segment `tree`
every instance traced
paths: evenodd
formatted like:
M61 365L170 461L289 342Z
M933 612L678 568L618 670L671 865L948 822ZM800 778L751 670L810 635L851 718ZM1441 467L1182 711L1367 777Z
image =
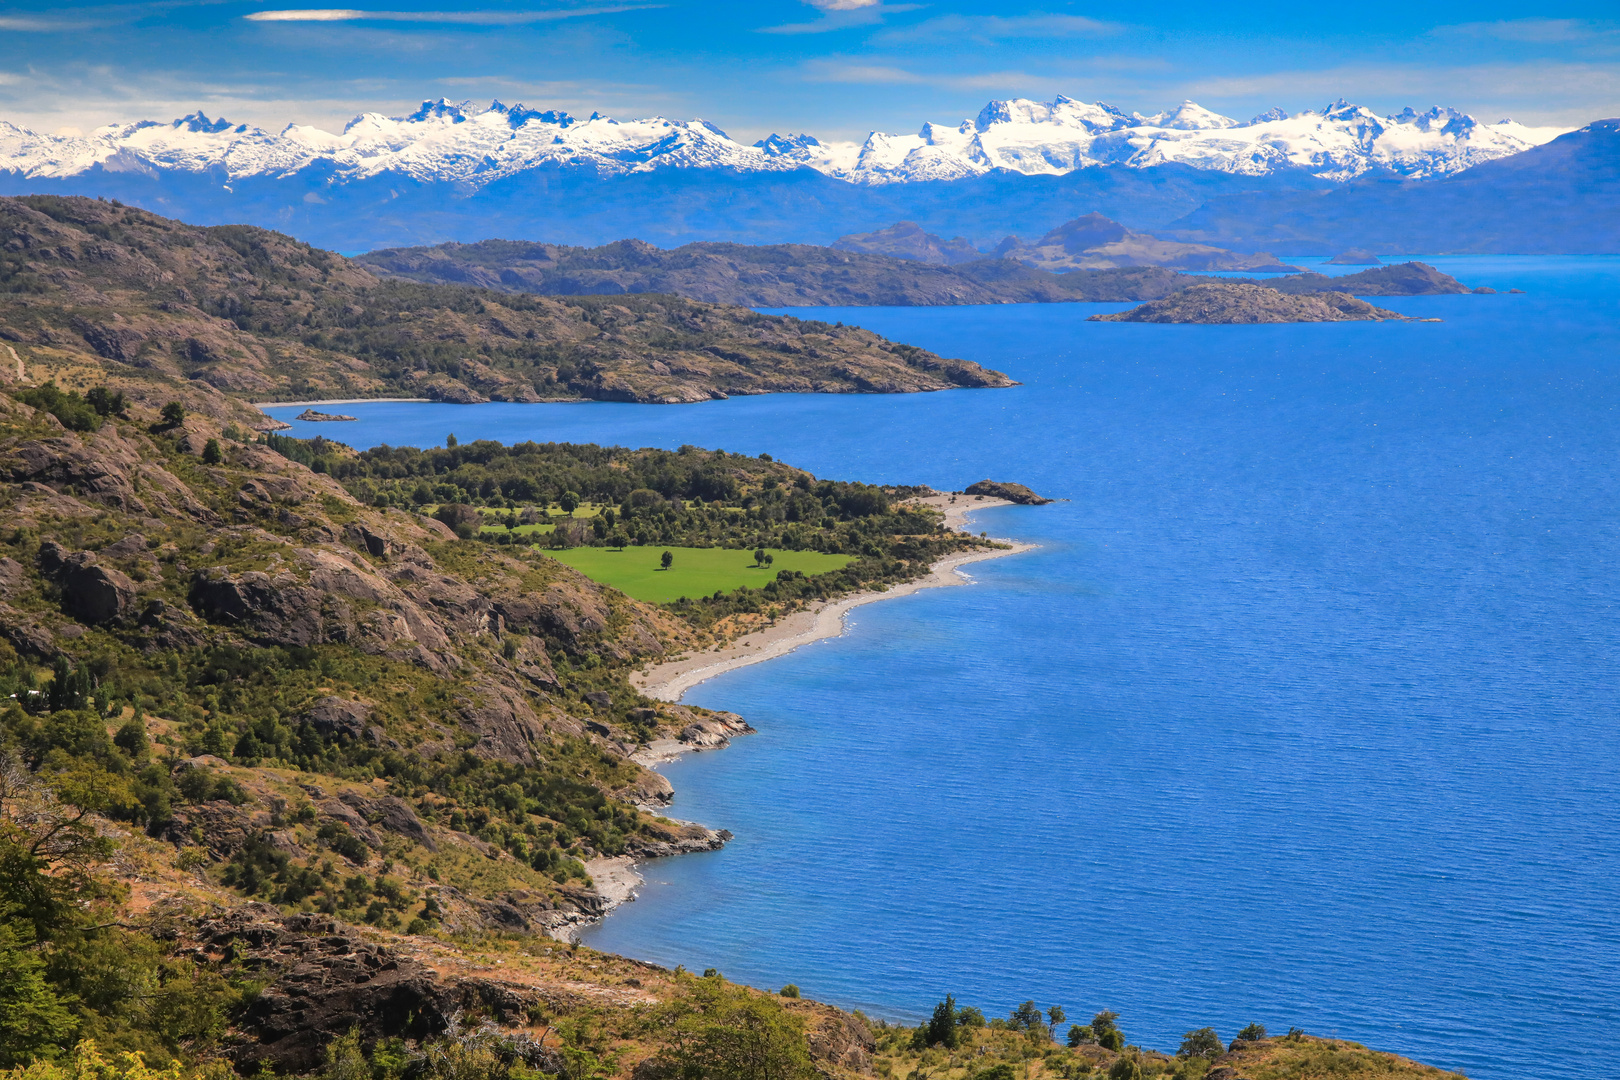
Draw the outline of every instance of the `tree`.
M328 1043L325 1052L325 1067L322 1074L323 1080L370 1080L371 1068L364 1055L358 1026L354 1026L342 1035Z
M219 440L210 437L205 444L202 454L202 459L205 464L216 465L222 462L223 456Z
M771 566L774 561L774 556L768 553L764 557L763 564L767 567Z
M576 492L570 490L564 492L559 499L559 504L568 516L572 517L575 511L581 504L581 496Z
M1215 1058L1223 1052L1223 1042L1212 1027L1205 1027L1194 1031L1186 1033L1178 1051L1178 1056L1186 1058L1194 1057Z
M103 386L96 386L85 393L85 400L100 416L123 415L127 407L127 401L122 391L114 393Z
M955 1049L958 1044L957 1017L954 997L948 994L945 1000L937 1004L928 1023L925 1041L928 1046L942 1045L949 1049Z
M1094 1041L1094 1035L1092 1029L1088 1026L1071 1025L1067 1034L1067 1045L1072 1048Z
M1105 1010L1095 1015L1090 1026L1097 1044L1116 1052L1124 1047L1124 1035L1117 1026L1118 1013Z
M664 1046L650 1063L636 1072L646 1080L810 1080L815 1077L801 1020L784 1008L777 998L758 995L714 977L700 979L687 975L680 977L685 992L668 1000L655 1017L656 1030L663 1032Z
M786 984L779 992L780 996L786 998L797 999L801 997L799 988L794 984Z
M45 979L45 957L36 950L34 928L26 922L8 920L0 923L0 1066L10 1068L27 1064L35 1058L52 1058L69 1042L78 1024L69 1007Z
M759 548L754 552L755 562L755 566L764 566L766 563L767 554L764 548Z
M671 568L674 558L673 553L667 550L662 553L660 560L662 569L667 571Z
M1036 1026L1044 1023L1042 1012L1035 1004L1032 999L1021 1004L1010 1013L1009 1019L1012 1027L1027 1031L1033 1030Z
M1108 1070L1109 1080L1142 1080L1143 1074L1140 1062L1135 1055L1119 1057Z
M1239 1042L1260 1041L1267 1038L1267 1030L1263 1024L1251 1023L1237 1033L1233 1041L1234 1046Z
M186 413L185 407L177 401L171 401L164 405L160 415L163 426L172 428L178 426L185 421Z
M457 437L452 433L447 434L445 446L448 448L454 448L458 446L458 442Z
M1067 1019L1066 1014L1062 1007L1058 1005L1053 1005L1047 1011L1048 1021L1051 1027L1055 1029Z

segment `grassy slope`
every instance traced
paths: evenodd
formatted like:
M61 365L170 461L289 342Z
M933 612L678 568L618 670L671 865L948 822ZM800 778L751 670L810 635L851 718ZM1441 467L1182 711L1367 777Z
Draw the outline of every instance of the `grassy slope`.
M738 587L761 588L782 571L798 571L808 576L839 569L853 561L853 556L814 552L771 550L773 561L769 567L755 566L753 552L719 548L645 546L620 549L587 547L551 552L552 557L571 566L593 580L615 588L636 599L651 603L669 603L681 597L699 597L719 591L730 592ZM674 554L674 561L668 572L661 569L660 558L664 550Z

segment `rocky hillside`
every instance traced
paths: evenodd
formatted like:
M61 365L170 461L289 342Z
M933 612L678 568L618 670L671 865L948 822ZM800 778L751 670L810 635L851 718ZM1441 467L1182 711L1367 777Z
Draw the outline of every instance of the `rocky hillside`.
M464 448L363 457L334 444L247 437L234 400L194 393L195 411L170 398L186 381L104 360L86 393L23 383L0 367L0 868L0 965L34 964L26 1031L0 1009L0 1067L92 1037L102 1046L194 1061L222 1055L241 1070L318 1071L330 1041L356 1027L369 1055L454 1035L459 1010L534 1030L550 1074L622 1075L657 1047L645 1008L708 999L751 1016L765 995L550 944L608 908L607 861L716 849L730 834L664 817L671 786L642 764L650 747L714 749L751 730L741 717L642 699L626 678L639 664L756 627L808 599L925 571L937 552L984 542L942 530L936 513L892 504L884 490L820 481L781 463L714 452L622 452L593 447ZM624 496L623 524L635 533L751 528L822 550L848 543L865 552L841 572L655 608L601 586L525 544L491 542L444 524L487 505L514 513L541 510L557 484ZM834 1072L865 1069L871 1036L842 1013L807 1003L768 1008L791 1058ZM438 517L389 505L391 492L435 479ZM501 958L500 936L516 935L529 966ZM483 960L470 947L485 939L498 947Z
M1408 318L1399 313L1376 307L1347 293L1334 291L1293 295L1260 285L1222 282L1191 286L1164 298L1121 312L1091 316L1089 321L1106 322L1227 324L1401 320Z
M554 300L474 289L380 280L365 267L269 231L243 226L196 228L113 203L79 198L0 198L0 336L11 360L52 370L111 361L132 375L187 379L233 396L252 399L401 396L459 402L591 399L670 403L770 392L904 392L1012 385L1005 376L852 328L772 316L669 296Z
M709 303L761 306L929 306L1002 303L1155 301L1204 278L1153 265L1160 256L1196 269L1291 269L1273 259L1240 258L1216 249L1163 243L1135 233L1131 241L1109 242L1113 230L1044 238L1033 248L1013 242L1006 254L964 261L959 244L928 234L868 234L839 247L697 243L666 251L634 239L590 249L505 240L381 250L354 261L384 278L415 282L461 284L502 291L557 295L672 293ZM1470 291L1448 276L1424 266L1426 272L1332 279L1316 273L1281 276L1266 283L1294 293L1365 287L1381 296ZM1074 269L1085 263L1110 269ZM1062 245L1071 241L1080 246L1069 252Z
M994 256L1012 259L1035 268L1057 272L1151 266L1194 271L1282 272L1296 269L1265 253L1245 254L1205 245L1162 240L1149 234L1129 229L1096 212L1056 227L1029 244L1014 236L1007 237L990 252Z

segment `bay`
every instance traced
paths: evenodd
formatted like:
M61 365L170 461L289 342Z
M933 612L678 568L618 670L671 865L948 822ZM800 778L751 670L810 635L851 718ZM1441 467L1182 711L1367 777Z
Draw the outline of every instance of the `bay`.
M673 813L737 833L725 851L649 864L643 894L585 937L591 946L780 987L894 1019L917 1019L947 992L998 1013L1029 997L1080 1018L1112 1007L1132 1041L1173 1051L1183 1032L1211 1023L1226 1038L1249 1021L1339 1035L1486 1078L1607 1076L1620 1053L1620 748L1617 744L1620 258L1426 259L1501 296L1385 298L1378 303L1444 323L1173 328L1084 322L1111 304L803 311L1009 371L1022 387L902 396L770 396L678 407L369 404L344 407L359 423L294 425L359 445L440 443L445 436L703 446L774 455L825 476L959 488L985 476L1022 481L1065 502L981 512L975 527L1041 544L1030 554L972 566L973 587L930 591L857 610L845 636L701 685L686 700L743 713L760 733L664 768L679 792Z

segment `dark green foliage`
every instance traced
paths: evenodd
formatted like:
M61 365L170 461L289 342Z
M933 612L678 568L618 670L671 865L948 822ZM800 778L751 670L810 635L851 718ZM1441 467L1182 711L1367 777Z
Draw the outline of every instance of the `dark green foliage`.
M1009 1014L1009 1025L1016 1029L1030 1031L1044 1026L1045 1021L1042 1013L1033 1000L1029 1000L1019 1005Z
M1093 1030L1088 1026L1072 1025L1068 1030L1066 1042L1069 1047L1074 1048L1094 1041Z
M959 1040L956 1008L954 998L948 994L945 1000L937 1004L927 1025L925 1041L928 1046L942 1045L949 1049L955 1049Z
M971 1080L1016 1080L1017 1074L1012 1064L1007 1062L999 1062L974 1072L971 1076Z
M37 949L33 928L26 922L0 921L0 1067L11 1068L27 1064L37 1057L54 1058L70 1043L78 1024L67 1000L46 980L44 955Z
M85 393L85 400L101 417L121 416L127 411L127 399L122 391L114 392L102 386L96 386Z
M1124 1035L1117 1026L1118 1013L1105 1010L1095 1015L1090 1025L1093 1037L1099 1046L1118 1052L1124 1048Z
M759 996L714 977L699 979L686 976L689 995L662 1005L649 1028L664 1040L660 1052L636 1071L645 1080L808 1080L815 1075L801 1022L775 999Z
M1224 1049L1223 1042L1212 1027L1204 1027L1185 1034L1178 1052L1179 1057L1197 1057L1212 1058L1221 1055Z
M789 984L781 988L779 992L782 997L794 999L800 998L800 990L795 984Z
M162 424L170 428L178 426L184 422L186 415L186 411L183 405L176 401L170 401L163 406L160 415Z
M1054 1005L1047 1010L1047 1019L1049 1026L1055 1029L1068 1018L1062 1006Z
M1234 1038L1233 1042L1261 1041L1267 1037L1267 1031L1264 1025L1259 1023L1251 1023L1238 1032Z
M1143 1072L1140 1060L1134 1054L1121 1057L1110 1066L1107 1075L1110 1080L1142 1080Z
M211 437L205 444L201 457L205 464L218 465L223 461L223 455L219 441Z
M971 1006L963 1006L958 1009L956 1019L959 1026L964 1028L981 1029L986 1026L986 1020L984 1014L979 1008Z
M665 550L660 557L660 564L663 570L669 570L673 564L674 558L672 552Z
M12 395L19 401L48 412L70 430L86 432L97 431L101 425L103 414L92 404L73 391L63 391L52 381L41 386L15 391Z

